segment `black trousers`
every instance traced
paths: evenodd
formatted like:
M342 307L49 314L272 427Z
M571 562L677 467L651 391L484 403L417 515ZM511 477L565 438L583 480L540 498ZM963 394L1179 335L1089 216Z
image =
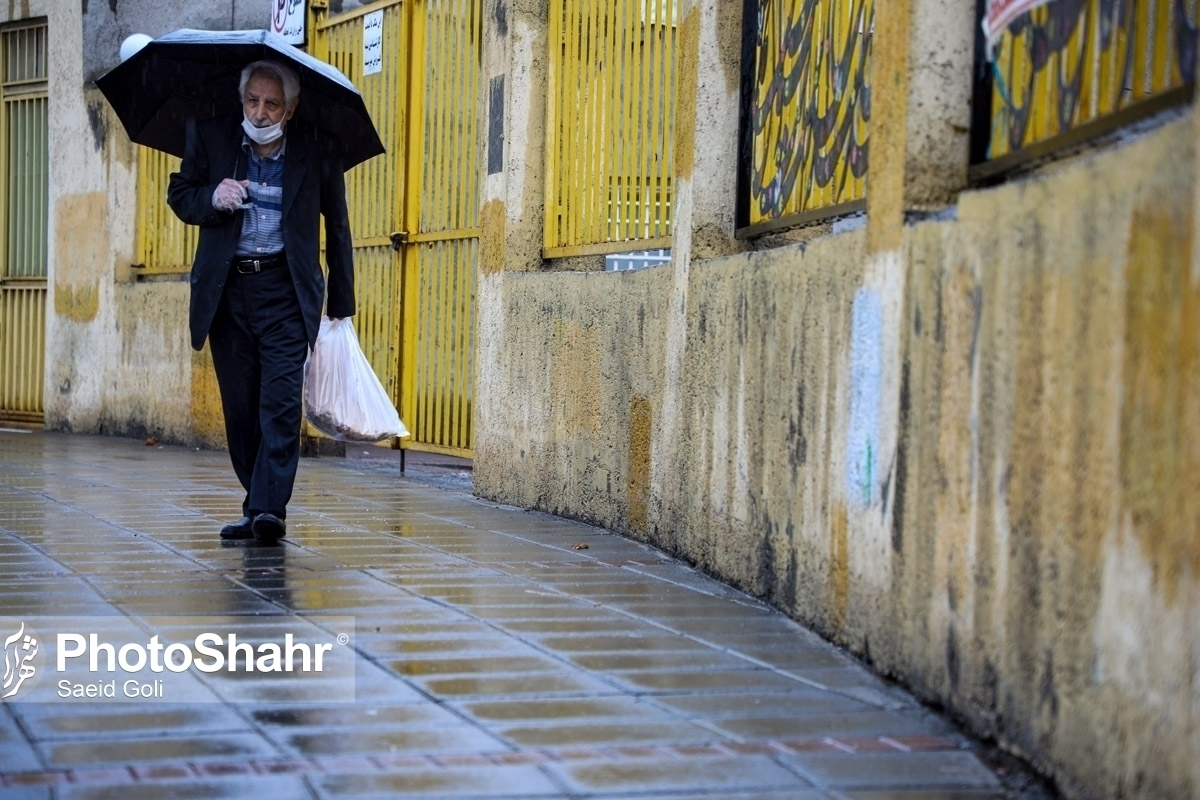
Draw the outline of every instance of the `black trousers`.
M208 336L222 402L228 445L233 468L246 493L242 514L252 517L265 511L284 518L292 494L299 458L302 405L303 368L308 354L307 336L299 304L287 265L253 274L242 274L232 268Z

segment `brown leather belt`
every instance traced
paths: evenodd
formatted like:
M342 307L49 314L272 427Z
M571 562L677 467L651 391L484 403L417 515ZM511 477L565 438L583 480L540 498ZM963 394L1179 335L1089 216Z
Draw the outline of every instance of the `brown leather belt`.
M240 274L246 275L281 267L286 265L286 256L282 253L260 256L235 256L232 263L236 271Z

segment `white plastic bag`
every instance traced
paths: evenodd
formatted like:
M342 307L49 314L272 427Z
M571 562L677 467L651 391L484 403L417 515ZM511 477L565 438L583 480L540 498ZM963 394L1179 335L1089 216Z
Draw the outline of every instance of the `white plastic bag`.
M351 318L333 320L323 318L315 345L305 366L304 387L306 418L315 428L336 440L343 441L377 442L392 437L406 437L410 434L362 351Z

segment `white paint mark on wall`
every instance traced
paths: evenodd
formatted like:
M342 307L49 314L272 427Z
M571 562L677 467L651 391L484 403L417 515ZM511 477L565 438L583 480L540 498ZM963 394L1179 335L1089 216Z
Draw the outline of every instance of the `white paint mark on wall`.
M850 349L850 387L845 484L846 495L850 504L866 508L879 498L877 487L881 473L880 456L880 434L883 379L883 310L879 292L864 286L857 291L853 304Z

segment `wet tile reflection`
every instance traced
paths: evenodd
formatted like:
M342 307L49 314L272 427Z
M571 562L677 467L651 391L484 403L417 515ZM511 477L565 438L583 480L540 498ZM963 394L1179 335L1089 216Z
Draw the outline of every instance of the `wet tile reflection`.
M267 642L296 621L330 637L342 629L328 620L345 620L352 695L338 702L328 675L311 674L289 681L261 671L191 676L201 701L140 703L79 701L0 703L0 792L19 785L58 798L218 797L469 796L547 797L803 800L824 795L819 780L850 797L902 798L894 789L992 796L991 774L946 723L782 615L645 546L582 524L497 506L384 468L338 459L303 461L289 515L289 536L277 547L219 541L219 527L239 515L241 496L225 454L48 433L0 434L0 617L70 615L186 641L207 625L235 626L245 643ZM839 756L882 753L888 757L858 762Z

